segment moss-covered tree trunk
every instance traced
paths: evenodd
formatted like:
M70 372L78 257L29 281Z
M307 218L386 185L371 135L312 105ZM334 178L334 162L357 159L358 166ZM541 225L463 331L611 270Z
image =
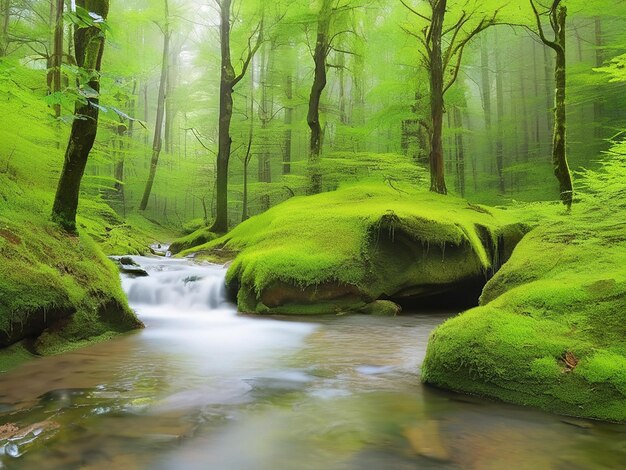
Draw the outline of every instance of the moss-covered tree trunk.
M544 44L554 50L556 55L555 76L556 89L555 96L553 142L552 161L554 172L559 184L560 200L570 209L573 201L573 183L567 159L566 122L566 87L567 83L566 60L566 30L567 8L562 4L562 0L555 0L547 13L550 19L550 23L555 35L554 40L548 39L544 32L539 12L534 1L530 0L536 18L539 35Z
M314 71L314 77L309 99L307 122L310 129L310 139L308 169L308 184L307 193L312 194L319 194L322 189L322 178L320 164L323 132L320 121L320 106L322 94L327 84L327 58L330 48L330 39L329 34L332 9L331 0L324 0L318 15L316 42L313 57L315 66Z
M429 190L442 194L447 194L444 172L444 158L442 134L443 130L444 98L444 69L442 55L442 45L443 27L447 0L432 0L432 8L431 33L429 52L430 95L431 127L431 145L429 161L430 165L431 186Z
M76 218L81 182L89 154L92 148L97 134L99 111L99 99L97 95L82 101L77 101L75 107L75 115L68 144L65 155L64 162L55 197L52 212L52 219L66 230L72 232L76 232ZM79 85L88 87L98 93L100 89L100 71L105 42L103 31L95 23L91 25L77 25L74 36L76 61L78 66L86 71L89 81ZM109 0L77 0L76 5L98 15L106 20L109 9Z
M163 28L163 35L164 39L163 46L162 63L157 102L157 107L154 136L153 141L151 162L148 177L139 209L143 211L147 209L148 204L155 178L163 142L162 136L165 110L165 103L168 73L170 40L169 21L168 0L164 0L165 12L165 24Z
M566 55L565 42L566 20L567 12L566 7L562 6L558 8L557 19L557 31L558 43L561 47L556 52L555 80L556 84L555 109L555 120L553 142L553 162L554 172L559 183L560 195L562 202L570 209L573 197L573 185L570 171L567 159L566 122Z

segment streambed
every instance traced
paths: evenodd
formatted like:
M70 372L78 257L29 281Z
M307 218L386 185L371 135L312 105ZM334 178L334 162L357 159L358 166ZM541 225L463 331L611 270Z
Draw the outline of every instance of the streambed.
M418 376L430 331L452 314L410 314L391 319L362 316L287 318L260 318L237 315L235 307L226 301L223 268L180 260L134 257L150 276L122 279L131 304L147 327L141 331L64 355L36 360L0 377L0 468L63 468L249 469L512 468L619 468L626 460L626 427L567 418L423 387ZM16 428L23 431L3 440L2 425Z

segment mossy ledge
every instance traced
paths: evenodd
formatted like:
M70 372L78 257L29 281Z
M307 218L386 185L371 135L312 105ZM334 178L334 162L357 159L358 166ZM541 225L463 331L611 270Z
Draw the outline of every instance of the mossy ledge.
M512 221L506 211L473 205L464 200L406 188L394 188L378 184L359 184L315 196L294 198L241 224L225 236L181 253L183 256L193 254L201 257L224 259L224 252L235 257L226 277L230 291L236 293L239 309L246 313L276 314L322 314L372 310L367 306L377 300L420 301L432 296L452 294L459 302L476 301L483 285L508 257L527 230L524 225Z
M486 286L481 298L481 306L448 321L432 333L422 371L422 379L426 382L444 388L494 398L513 403L532 406L566 415L621 422L626 422L626 268L626 232L624 224L611 222L611 218L598 216L597 209L534 229L519 245L510 260Z
M31 352L44 355L61 352L104 337L138 328L141 324L129 307L120 286L118 270L87 235L73 236L66 234L52 223L39 220L31 215L31 220L0 220L0 334L0 349L26 339ZM4 369L0 356L0 370Z

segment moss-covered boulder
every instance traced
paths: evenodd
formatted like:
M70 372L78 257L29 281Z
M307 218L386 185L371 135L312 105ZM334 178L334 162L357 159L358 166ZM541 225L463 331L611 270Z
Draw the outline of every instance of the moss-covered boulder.
M0 218L0 323L0 349L29 338L32 351L41 354L57 352L94 340L142 326L129 307L121 288L117 269L88 236L74 237L66 234L50 223L32 216L30 220L16 219L10 220Z
M333 313L361 310L378 299L404 300L425 298L435 295L446 295L460 298L478 296L486 281L508 257L525 232L525 227L510 220L507 212L473 205L463 200L405 188L401 190L382 185L365 185L361 184L314 196L294 198L240 225L227 235L182 254L194 252L206 255L237 254L227 274L230 291L236 292L240 311L260 313Z
M481 306L448 321L432 333L421 377L427 382L448 389L491 397L514 403L533 406L563 414L607 420L626 421L626 225L599 215L596 209L587 215L570 216L568 220L552 223L534 230L519 244L510 260L487 285L481 299Z

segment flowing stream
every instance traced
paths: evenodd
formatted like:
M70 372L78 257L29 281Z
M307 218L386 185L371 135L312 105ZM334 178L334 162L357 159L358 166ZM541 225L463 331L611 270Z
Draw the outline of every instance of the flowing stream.
M518 469L559 469L622 468L626 458L626 427L567 418L436 390L420 384L419 373L430 331L450 315L442 314L410 314L395 318L357 316L301 318L260 318L237 315L236 308L225 300L223 267L193 264L186 260L134 257L150 276L122 279L131 304L146 325L144 330L67 354L32 361L0 377L0 468L39 469L292 469L413 469L417 468ZM3 427L22 430L9 439L3 438Z

